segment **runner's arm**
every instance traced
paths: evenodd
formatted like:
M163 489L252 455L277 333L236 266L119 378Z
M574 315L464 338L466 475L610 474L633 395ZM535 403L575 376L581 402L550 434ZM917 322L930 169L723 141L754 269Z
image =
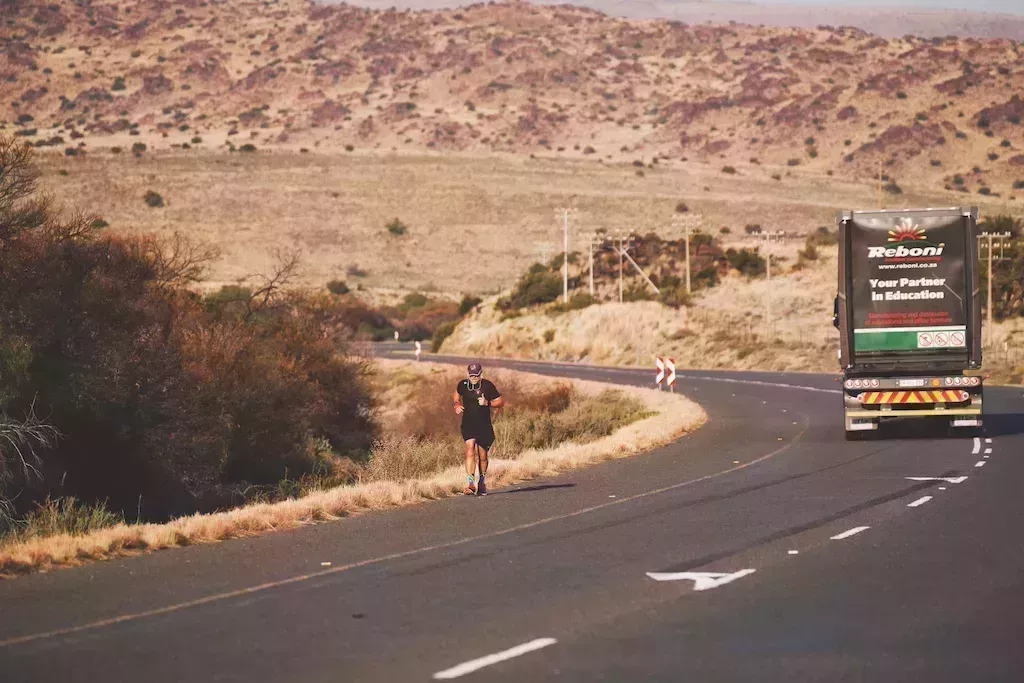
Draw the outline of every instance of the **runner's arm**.
M453 393L453 402L455 413L460 416L463 413L464 409L458 390Z
M488 405L493 408L499 408L505 405L504 399L500 394L497 389L492 383L489 383L485 388L485 396L488 400Z

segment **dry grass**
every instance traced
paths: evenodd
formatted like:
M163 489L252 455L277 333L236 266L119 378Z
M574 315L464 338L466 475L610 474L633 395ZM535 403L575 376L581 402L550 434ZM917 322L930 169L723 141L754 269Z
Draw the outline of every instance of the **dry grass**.
M465 478L461 466L451 465L436 473L402 481L384 480L334 488L278 503L264 503L216 514L185 517L166 524L120 525L83 535L64 534L25 541L0 549L0 574L9 575L66 566L147 551L255 535L460 494ZM587 443L564 443L552 449L528 449L513 459L492 457L487 479L493 489L529 479L635 454L669 442L699 427L707 417L699 406L682 396L632 387L617 387L622 393L638 400L653 415L624 427L610 435ZM387 476L416 475L425 471L423 464L429 457L389 462ZM583 381L572 382L579 391L595 396L606 389L608 385ZM515 373L524 382L550 381L522 373ZM425 362L411 373L430 371Z
M692 308L673 310L655 302L611 303L556 315L536 311L503 321L491 301L463 322L443 345L442 352L490 357L495 356L652 367L654 355L673 357L679 367L804 372L837 372L838 331L832 326L832 304L836 289L836 247L819 247L819 259L800 270L792 271L798 244L775 247L775 255L787 258L773 274L770 288L765 278L751 279L736 275L696 297ZM984 369L996 382L1022 383L1024 369L1024 320L1012 320L983 331L986 345ZM544 342L543 333L551 327L558 330L552 342ZM766 313L769 294L773 323L769 328Z
M627 224L641 233L654 230L670 238L670 221L679 200L705 217L705 229L714 232L726 225L737 235L750 221L804 232L833 223L836 208L871 206L875 202L872 184L832 179L826 186L814 175L794 175L776 183L769 176L780 169L754 165L740 178L719 174L717 165L693 162L658 165L639 179L630 165L564 160L523 160L494 155L453 154L442 157L379 154L333 155L281 153L253 156L208 153L147 155L137 160L98 154L68 162L50 155L39 155L46 187L71 204L100 211L115 232L183 233L218 247L223 256L211 266L206 287L216 287L271 268L276 249L296 249L303 256L302 283L321 288L331 279L344 279L351 287L415 289L490 294L509 288L531 263L553 256L562 239L551 208L571 200L580 211L571 226L570 249L584 248L579 233L601 228L616 230ZM913 196L922 205L950 205L962 199L940 191ZM163 194L167 207L153 210L141 198L150 187ZM393 237L384 226L397 215L410 227L407 236ZM368 275L354 278L345 273L357 265Z

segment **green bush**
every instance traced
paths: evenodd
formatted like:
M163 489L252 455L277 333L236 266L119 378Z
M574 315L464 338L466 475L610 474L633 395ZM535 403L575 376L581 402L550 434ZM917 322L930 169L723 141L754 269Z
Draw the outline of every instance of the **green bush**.
M132 145L132 151L136 156L140 155L148 149L145 143L137 142Z
M762 275L766 272L766 261L757 251L745 248L739 249L729 248L725 254L731 267L738 271L742 274L751 277Z
M597 303L596 298L592 297L589 293L581 292L573 295L566 304L561 302L555 304L548 309L548 314L555 314L584 309Z
M327 283L326 287L332 294L339 295L349 294L350 290L345 281L341 280L332 280Z
M737 172L734 166L723 166L722 172L728 174L736 174Z
M519 280L510 296L501 298L497 304L503 310L514 310L540 304L553 302L562 294L563 286L562 278L557 274L549 272L545 269L538 271L531 267L530 271Z
M555 329L547 329L543 334L543 338L546 343L551 343L555 336Z
M460 317L466 315L478 306L482 302L481 298L470 295L465 295L459 305L458 313Z
M144 200L147 205L152 208L160 208L164 207L164 200L160 194L152 190L148 190L144 196Z
M787 165L791 167L799 166L801 162L800 163L800 159L792 158L787 161Z
M649 301L655 300L656 296L645 283L641 284L635 284L626 288L623 293L623 302Z
M257 151L256 146L250 143L242 144L238 149L239 151L245 153L252 153Z
M685 285L675 285L670 287L664 286L660 287L658 298L659 302L672 308L678 308L688 306L692 303L692 297L686 290Z
M113 83L111 87L111 91L122 91L126 89L125 79L121 76L116 76Z
M1010 215L1000 214L1001 215L989 216L982 220L979 225L983 233L1009 233L1014 240L1024 235L1024 220Z
M407 234L407 226L397 218L396 218L389 222L386 227L389 233L395 236L401 236Z
M820 226L806 238L806 244L818 246L832 246L838 244L838 234L830 229L826 226Z
M891 181L882 187L888 194L898 195L903 193L902 189L895 181Z
M446 339L453 334L457 326L457 321L451 321L440 324L436 329L431 339L431 352L438 353Z

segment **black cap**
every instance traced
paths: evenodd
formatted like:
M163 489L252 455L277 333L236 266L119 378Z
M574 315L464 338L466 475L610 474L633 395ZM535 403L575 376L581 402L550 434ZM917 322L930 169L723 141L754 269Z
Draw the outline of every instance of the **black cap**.
M468 375L472 376L482 375L482 365L475 362L468 365Z

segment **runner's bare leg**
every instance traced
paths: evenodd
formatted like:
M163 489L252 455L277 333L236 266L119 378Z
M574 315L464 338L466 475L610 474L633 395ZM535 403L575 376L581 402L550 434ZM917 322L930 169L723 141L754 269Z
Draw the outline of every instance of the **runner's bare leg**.
M475 477L477 468L476 443L476 439L470 439L465 442L466 448L465 468L468 476Z
M479 465L481 479L487 473L488 463L488 451L481 446L478 446L479 452Z

